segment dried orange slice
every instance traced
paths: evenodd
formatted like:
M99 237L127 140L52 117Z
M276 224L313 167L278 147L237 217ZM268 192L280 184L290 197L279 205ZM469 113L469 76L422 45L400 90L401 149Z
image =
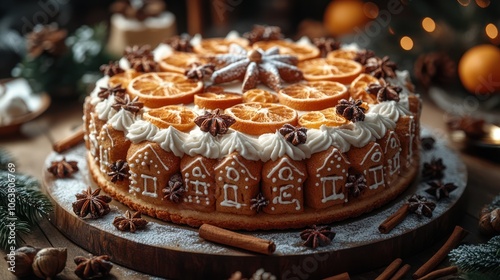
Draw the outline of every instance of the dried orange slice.
M241 46L245 48L249 46L248 40L241 38L230 38L232 39L224 38L211 38L209 39L202 39L200 43L193 46L194 52L202 55L225 54L229 52L229 48L231 44L236 44Z
M340 50L335 50L328 53L326 57L328 59L339 58L351 60L354 60L357 54L357 51L353 50L348 50L338 49Z
M194 98L194 94L202 91L203 87L203 83L200 81L195 81L187 78L183 75L175 73L162 72L160 73L146 73L136 77L129 84L127 90L134 97L138 97L139 101L143 102L145 106L152 108L156 108L167 105L184 104L192 103Z
M266 103L253 102L249 103L242 103L226 109L225 113L233 117L237 121L230 127L241 132L253 135L260 135L266 133L274 133L285 124L289 124L296 125L297 121L297 112L294 110L284 105L272 103Z
M274 40L270 41L260 41L253 44L253 48L260 48L264 50L277 46L280 54L287 54L297 56L298 60L301 61L319 57L320 53L319 49L312 45L303 44L299 44L294 42L282 40Z
M279 99L280 103L288 106L294 109L302 111L306 111L321 110L336 105L340 99L345 99L349 97L347 87L340 83L329 81L317 81L291 85L280 90L279 95Z
M336 113L336 107L332 107L319 111L315 111L309 112L299 117L298 124L301 126L309 128L314 128L318 129L323 125L334 127L340 126L347 123L346 119Z
M278 102L278 97L268 91L261 89L253 89L246 91L243 95L243 101L246 102L255 102L270 103L274 103Z
M136 71L132 69L131 69L124 72L116 74L109 78L108 84L113 87L118 85L120 83L122 88L127 88L128 85L130 81L142 73Z
M370 104L374 104L378 103L376 95L369 94L366 90L370 84L379 84L379 81L374 76L367 74L363 73L356 78L351 84L349 90L350 95L354 100L360 99Z
M194 121L197 116L195 112L183 106L174 105L170 105L152 109L143 113L143 119L148 121L160 128L168 128L170 125L179 130L186 132L192 129L195 125Z
M340 58L327 59L323 58L317 58L310 60L299 62L298 67L303 73L305 79L310 81L327 80L339 82L345 84L349 84L361 73L362 69L362 65L354 61Z
M221 92L217 93L211 92L206 92L204 93L196 94L194 97L194 104L201 108L209 109L213 110L218 108L222 110L243 102L243 98L241 94L226 92Z
M190 64L197 63L204 64L206 61L198 55L193 53L181 52L173 51L171 54L164 58L159 62L160 70L168 72L174 72L184 74L185 70L190 69Z

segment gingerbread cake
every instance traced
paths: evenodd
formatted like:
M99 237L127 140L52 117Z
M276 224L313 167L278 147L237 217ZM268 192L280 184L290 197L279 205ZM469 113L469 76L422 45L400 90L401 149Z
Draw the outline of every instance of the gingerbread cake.
M104 74L86 101L84 107L85 138L88 151L89 170L97 185L117 200L138 211L163 220L197 227L204 223L231 229L259 230L295 228L338 221L366 213L393 200L412 183L419 169L419 126L420 100L414 93L406 71L398 71L395 63L387 57L377 57L372 51L359 49L356 45L340 44L331 39L303 39L296 41L284 39L277 27L258 26L242 36L232 33L225 38L176 37L152 50L147 47L129 47L121 60L100 67Z

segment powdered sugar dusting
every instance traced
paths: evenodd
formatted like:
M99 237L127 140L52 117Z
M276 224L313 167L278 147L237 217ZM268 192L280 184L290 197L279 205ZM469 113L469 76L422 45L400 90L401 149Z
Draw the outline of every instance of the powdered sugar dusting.
M454 183L458 188L450 193L450 197L442 199L437 202L432 218L421 217L411 214L388 234L380 234L377 227L401 206L409 196L416 193L434 201L436 200L424 191L428 188L425 182L416 182L395 201L381 208L357 218L331 224L336 236L331 245L312 249L303 246L299 235L301 230L258 232L245 233L274 241L277 247L275 255L281 255L310 254L314 252L328 252L365 245L375 241L394 238L404 233L426 225L446 212L462 195L465 189L467 178L465 165L461 162L457 155L450 151L441 140L436 138L437 142L433 150L421 152L421 164L435 158L442 158L446 167L444 174L443 183ZM103 231L111 233L117 236L137 243L166 248L174 250L179 249L194 253L225 254L236 254L241 255L242 251L205 241L199 237L197 229L165 222L145 216L149 222L146 229L132 233L119 231L112 224L114 217L122 215L128 208L113 200L111 204L111 212L102 218L94 220L90 219L85 220L91 225ZM48 187L51 195L59 206L72 213L72 204L75 200L75 194L84 190L90 185L95 188L94 184L89 176L85 155L86 151L85 146L81 145L64 154L67 160L74 160L78 162L79 171L74 174L72 178L60 179L51 181ZM62 156L53 152L46 160L45 167L50 166L50 161L61 160ZM424 136L432 135L429 131L423 130Z

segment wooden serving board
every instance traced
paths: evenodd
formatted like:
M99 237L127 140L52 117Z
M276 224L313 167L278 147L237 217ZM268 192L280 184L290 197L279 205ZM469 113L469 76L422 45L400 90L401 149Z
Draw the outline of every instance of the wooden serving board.
M52 153L46 158L45 167L49 166L51 161L58 160L65 156L67 160L76 160L80 169L72 178L56 179L48 172L44 170L44 185L55 206L55 212L51 221L63 234L80 246L96 255L107 254L111 256L112 261L140 272L171 279L202 279L208 275L213 279L226 279L236 271L240 271L248 277L261 268L276 275L280 279L319 279L347 271L353 274L384 266L396 258L415 254L450 232L460 217L461 198L466 186L467 178L466 167L456 154L438 142L433 150L422 152L421 163L428 162L433 158L442 158L446 167L444 181L453 183L459 187L449 197L438 202L432 218L421 217L411 214L399 225L388 234L379 234L378 225L401 206L409 196L415 193L430 197L425 191L427 184L418 179L395 201L377 210L357 218L330 225L337 234L329 246L312 249L303 246L299 235L301 230L255 232L245 232L249 234L274 241L277 247L276 252L270 256L256 254L212 243L199 238L197 229L173 224L146 217L149 222L145 230L132 233L118 231L112 224L114 217L122 215L128 208L116 201L111 202L112 211L104 217L96 220L79 218L73 213L71 205L75 200L75 195L90 186L96 187L88 174L85 146L81 145L70 150L63 154Z

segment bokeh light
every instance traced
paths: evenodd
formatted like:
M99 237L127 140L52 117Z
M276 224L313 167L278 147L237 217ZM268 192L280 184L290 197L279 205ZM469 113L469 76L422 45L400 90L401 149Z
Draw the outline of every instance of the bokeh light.
M490 0L475 0L476 4L480 7L483 8L487 8L490 4L491 3Z
M494 24L490 23L485 27L485 31L487 35L490 39L494 39L498 37L498 31L497 27Z
M410 37L406 36L405 36L401 38L400 43L400 44L403 49L408 51L412 49L414 45L413 41Z
M375 3L371 2L368 2L364 4L363 9L364 13L368 18L373 19L377 18L379 14L379 9L377 5Z
M429 17L427 17L422 20L422 26L424 30L428 32L432 32L435 31L436 27L436 25L433 19Z

